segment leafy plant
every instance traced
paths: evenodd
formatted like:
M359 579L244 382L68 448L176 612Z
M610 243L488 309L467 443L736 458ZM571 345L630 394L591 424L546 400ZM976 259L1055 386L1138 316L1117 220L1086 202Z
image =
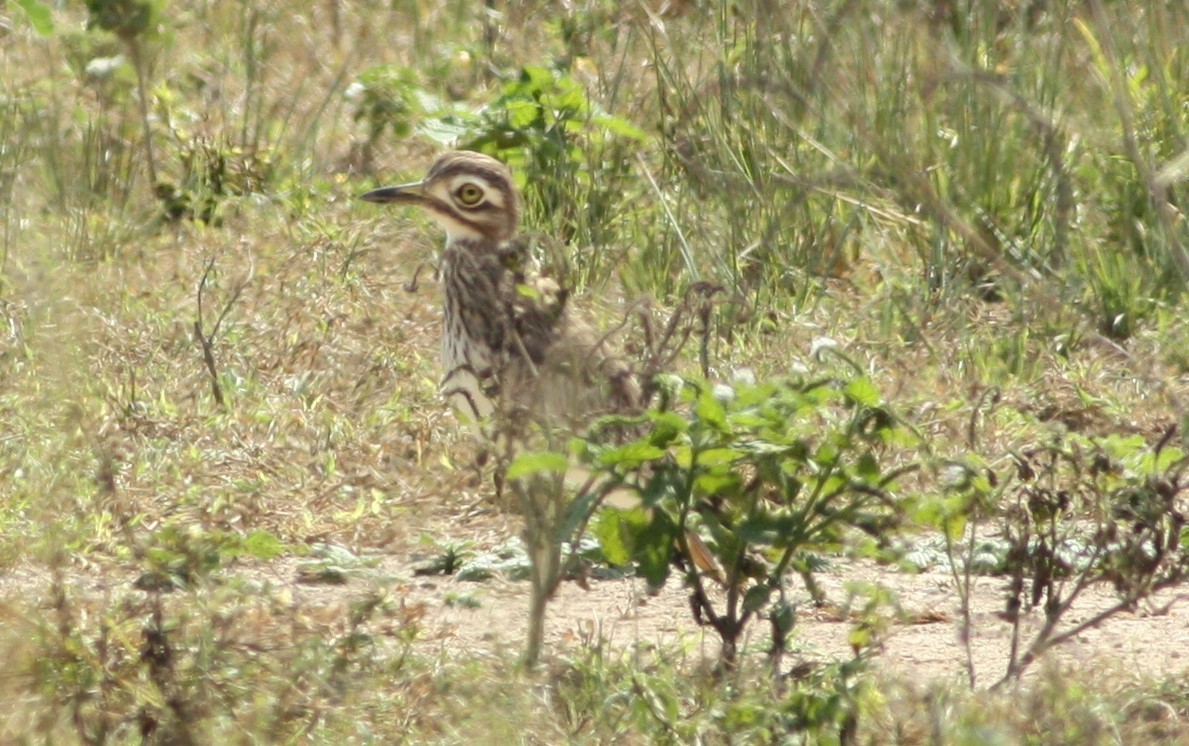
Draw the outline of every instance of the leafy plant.
M1013 455L1011 467L997 471L973 460L970 465L952 467L961 477L951 480L946 495L927 509L952 540L950 560L962 601L965 619L963 637L970 644L969 591L980 529L988 525L1006 542L998 571L1009 578L1004 614L1012 625L1012 645L1000 686L1014 680L1049 649L1098 626L1112 616L1132 610L1160 590L1178 585L1189 577L1189 501L1189 456L1173 444L1175 425L1152 445L1137 436L1089 437L1055 432L1051 439ZM1094 586L1110 586L1116 601L1089 616L1068 621L1073 605ZM1027 637L1024 624L1031 610L1042 613L1042 625ZM970 662L967 670L973 687L976 673Z
M56 575L50 589L50 609L30 625L31 640L13 662L46 705L45 730L71 743L100 744L133 740L148 743L207 743L222 740L228 733L257 728L285 741L300 738L324 718L327 708L347 699L359 677L380 672L400 677L409 647L419 635L422 610L397 601L383 590L372 590L350 604L340 627L312 630L309 619L289 610L283 594L257 584L233 582L213 590L188 588L177 598L166 598L164 587L122 591L104 608L64 578ZM243 692L249 681L272 689L269 697L227 696L231 692ZM260 623L267 618L277 637L262 637ZM388 658L388 644L395 644L395 656Z
M395 65L378 65L367 69L361 74L348 96L356 100L353 120L366 124L369 142L374 142L386 132L391 132L395 138L404 138L409 136L417 119L423 108L417 94L421 89L415 72L411 68Z
M229 198L263 192L272 181L274 174L274 154L267 152L249 150L223 142L217 142L201 137L186 138L178 135L177 148L181 169L181 177L176 184L163 180L157 183L155 191L163 206L165 217L172 221L186 219L208 224L218 224L222 222L221 208Z
M900 426L867 378L779 381L730 387L672 376L663 383L661 401L641 418L642 436L624 445L605 445L593 438L580 443L580 454L617 487L628 486L643 497L639 509L603 511L594 527L608 557L621 563L634 562L652 585L662 584L676 566L691 590L691 605L697 621L714 629L722 641L721 663L729 668L737 665L740 640L754 619L766 619L772 628L771 658L777 667L795 623L795 605L789 595L788 573L797 572L813 595L819 596L813 577L828 555L859 544L863 535L880 542L896 527L900 511L888 488L905 468L887 468L879 459L885 446L903 436ZM708 591L710 581L723 584L726 598L720 601ZM700 556L702 540L712 557Z
M582 540L591 519L602 502L618 490L621 481L573 467L570 450L581 450L581 440L574 441L574 449L566 446L576 436L575 428L586 424L596 413L572 412L579 420L559 419L512 400L501 398L490 424L483 426L497 456L497 485L511 489L525 521L522 537L531 589L529 625L523 663L530 668L538 662L542 650L545 612L569 565L582 560L589 552ZM635 372L643 382L652 380L658 371L669 367L699 326L702 332L704 366L708 321L716 288L702 287L690 292L659 334L654 334L651 313L640 311L644 339L640 351L644 362ZM623 442L639 425L632 416L616 416L597 421L585 435L594 442ZM525 284L517 287L526 294L539 292ZM626 325L627 321L609 334L603 343ZM651 397L656 391L645 391L645 397Z
M800 743L789 738L790 734L805 735L805 743L844 744L865 742L858 734L863 714L873 711L874 686L863 661L854 659L835 664L803 667L777 686L739 687L739 679L714 676L703 670L690 671L679 650L670 650L641 664L639 651L623 652L596 639L576 649L572 658L554 666L556 700L573 733L607 732L633 735L647 742L666 744L727 741L746 743Z
M30 23L40 36L48 36L53 33L54 28L52 12L48 5L37 0L20 0L17 4L23 9Z
M609 240L608 228L614 225L635 166L628 156L649 137L627 119L606 112L590 99L580 82L562 72L529 66L502 87L500 95L465 126L464 147L497 156L512 165L529 210L544 219L563 240L598 245Z
M353 120L366 128L366 136L362 146L361 155L363 170L371 170L375 144L389 132L396 139L406 139L429 110L437 112L442 106L431 99L420 83L414 69L397 65L377 65L366 69L347 90L346 97L354 103Z
M138 100L140 104L150 185L155 188L157 183L157 167L154 153L152 128L149 115L150 107L146 81L148 73L145 57L145 41L154 36L160 11L160 0L87 0L88 29L98 28L113 34L122 42L128 52L137 77Z
M250 557L261 559L272 559L285 552L287 547L271 533L258 530L245 535L221 531L206 531L197 527L184 527L171 522L134 549L145 568L134 584L141 589L166 591L193 587L202 583L216 571L237 558Z

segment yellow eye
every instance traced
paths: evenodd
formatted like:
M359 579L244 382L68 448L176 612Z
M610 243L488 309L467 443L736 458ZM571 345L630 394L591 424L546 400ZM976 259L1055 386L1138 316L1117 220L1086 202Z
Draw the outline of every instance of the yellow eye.
M477 185L473 183L465 183L457 189L456 194L458 201L463 205L468 207L477 205L483 199L483 190Z

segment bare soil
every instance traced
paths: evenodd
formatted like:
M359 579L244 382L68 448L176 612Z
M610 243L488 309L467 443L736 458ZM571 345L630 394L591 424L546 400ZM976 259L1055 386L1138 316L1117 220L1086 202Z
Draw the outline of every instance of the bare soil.
M300 582L301 558L239 564L226 573L264 584L283 595L309 618L342 621L351 602L378 588L386 588L393 601L416 611L419 649L426 654L479 656L516 653L527 628L528 582L494 578L478 583L450 577L413 575L417 554L369 555L367 570L352 573L343 585ZM889 589L896 598L877 665L889 676L917 681L964 681L968 669L967 652L960 638L961 610L954 580L947 571L909 573L863 561L841 560L818 578L829 599L820 607L801 594L791 663L849 658L850 606L860 607L865 597L848 595L855 581ZM597 580L564 583L549 609L546 640L555 654L583 645L601 644L627 651L637 645L682 649L694 661L713 659L718 648L714 633L693 623L687 592L676 580L651 593L639 579ZM1189 672L1189 594L1164 593L1134 612L1121 613L1045 654L1073 667L1130 671L1157 678ZM972 593L973 629L970 652L978 684L991 684L1003 675L1011 650L1012 627L1003 617L1003 579L978 577ZM26 564L0 575L0 598L8 608L49 605L50 573ZM80 594L98 600L131 588L132 578L116 572L71 572L70 582ZM1112 604L1114 598L1104 589L1086 592L1063 623L1074 625ZM1041 623L1041 613L1033 611L1022 627L1021 648ZM756 651L766 648L764 624L756 624L748 646Z

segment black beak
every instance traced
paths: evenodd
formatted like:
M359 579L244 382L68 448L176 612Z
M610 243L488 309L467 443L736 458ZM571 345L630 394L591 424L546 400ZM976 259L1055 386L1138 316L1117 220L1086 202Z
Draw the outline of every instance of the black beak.
M360 195L360 199L375 203L390 203L421 204L425 202L426 198L424 186L424 182L417 182L408 184L379 188Z

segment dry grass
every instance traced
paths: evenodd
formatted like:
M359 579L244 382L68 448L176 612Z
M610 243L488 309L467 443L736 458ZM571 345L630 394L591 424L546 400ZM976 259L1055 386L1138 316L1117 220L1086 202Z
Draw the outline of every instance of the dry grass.
M54 9L52 35L38 36L17 3L0 13L0 401L0 654L0 742L618 742L774 740L787 729L833 723L833 694L858 686L864 742L932 743L1042 740L1047 743L1183 742L1184 682L1044 678L1028 690L990 694L851 678L831 668L801 685L772 690L755 670L749 686L713 681L690 651L620 653L592 643L564 648L548 674L527 679L510 661L450 651L421 625L426 609L405 603L401 588L417 579L353 575L351 590L293 594L292 585L250 578L276 554L317 559L327 544L367 556L420 557L453 543L489 550L519 531L474 463L473 447L436 396L438 290L427 269L414 292L405 289L437 240L414 216L383 213L353 197L376 183L418 173L438 146L424 137L372 137L345 90L372 64L407 65L424 93L475 108L499 96L495 72L558 60L603 108L650 132L638 159L576 134L590 161L630 184L612 205L611 242L573 245L589 295L605 297L610 318L624 295L651 294L664 307L697 271L733 287L714 342L718 373L745 366L762 378L826 365L808 354L813 339L835 338L943 460L969 452L972 416L978 452L999 465L1053 429L1159 438L1189 407L1189 329L1180 293L1146 286L1122 298L1131 334L1115 339L1094 312L1095 283L1052 258L1011 265L1040 279L1017 289L1000 266L1001 302L989 302L966 281L985 257L957 238L978 213L911 212L911 191L862 157L879 133L860 132L831 101L819 126L798 119L796 148L774 121L746 118L789 101L736 90L714 73L732 13L762 17L771 4L649 4L514 2L494 17L495 51L486 48L483 3L210 3L163 8L160 37L149 42L157 171L190 201L176 221L146 180L140 117L128 69L106 77L86 65L122 52L117 38L83 30L82 8ZM805 203L741 183L727 165L794 178L772 159L813 151L814 136L834 147L850 136L855 158L839 149L823 161L796 160ZM209 165L222 157L229 172L259 170L262 189L227 187L209 224L189 218L211 191ZM863 41L838 31L837 77L818 81L835 95L865 95L842 60ZM1071 95L1072 124L1093 148L1122 139L1111 124L1094 131L1082 93ZM1091 214L1074 245L1126 247ZM746 73L757 37L755 25L739 22L734 62ZM199 317L207 334L227 310L210 347L217 375L213 380L193 331ZM1053 214L1043 228L999 246L1011 263L1018 245L1052 238ZM875 2L890 27L912 26L915 10ZM827 15L805 6L802 42L809 48ZM709 110L737 94L742 128ZM710 175L682 163L682 145L703 149ZM530 210L532 228L585 231ZM998 390L1000 404L976 417L973 410L986 390ZM1149 211L1135 221L1153 234L1170 228ZM966 195L990 215L1002 193ZM571 203L586 206L596 187L574 183ZM943 206L964 205L962 191L939 188ZM1174 30L1187 25L1171 3L1161 16ZM693 245L696 267L683 262L678 231ZM1182 215L1166 245L1187 245ZM1186 144L1181 141L1152 144L1153 157ZM186 587L172 594L151 584L164 578ZM858 194L873 212L842 210ZM1136 82L1135 110L1157 116L1144 100ZM1183 48L1164 72L1183 70Z

